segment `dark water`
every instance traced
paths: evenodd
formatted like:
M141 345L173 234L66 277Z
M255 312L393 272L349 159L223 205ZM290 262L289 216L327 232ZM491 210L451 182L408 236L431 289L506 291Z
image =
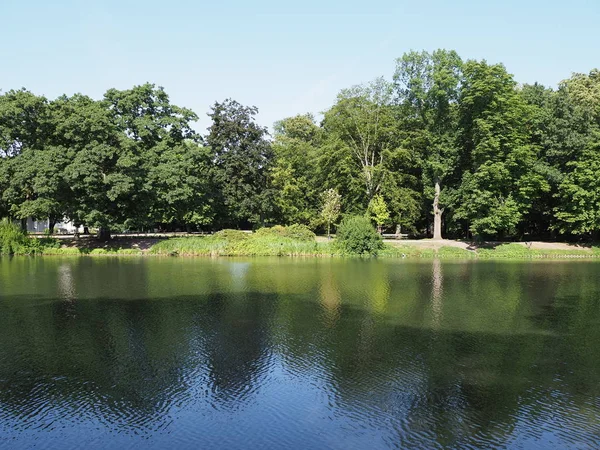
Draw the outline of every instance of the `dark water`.
M0 259L0 449L101 449L310 448L367 449L390 448L600 448L600 264L592 262L428 262L265 259L252 260L161 258L24 258Z

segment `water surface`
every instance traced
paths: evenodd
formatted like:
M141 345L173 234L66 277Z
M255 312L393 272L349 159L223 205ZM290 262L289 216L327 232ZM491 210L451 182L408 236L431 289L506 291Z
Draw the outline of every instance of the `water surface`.
M593 262L465 262L317 259L55 258L0 258L0 449L60 449L335 448L339 449L434 448L599 448L600 430L600 264Z

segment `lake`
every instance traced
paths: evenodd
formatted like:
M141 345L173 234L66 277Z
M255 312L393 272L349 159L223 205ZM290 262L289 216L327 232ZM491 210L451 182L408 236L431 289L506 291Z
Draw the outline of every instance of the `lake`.
M487 448L599 448L600 437L600 263L589 261L569 262L423 261L387 260L260 258L255 259L131 258L97 257L61 258L0 258L0 449L200 449L284 448L288 449Z

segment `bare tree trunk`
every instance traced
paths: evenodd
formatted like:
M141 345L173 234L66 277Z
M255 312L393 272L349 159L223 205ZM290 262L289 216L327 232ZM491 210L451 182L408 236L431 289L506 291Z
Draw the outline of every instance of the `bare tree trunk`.
M435 193L433 203L434 223L433 240L442 240L442 217L443 209L439 209L439 200L441 188L439 179L435 179Z

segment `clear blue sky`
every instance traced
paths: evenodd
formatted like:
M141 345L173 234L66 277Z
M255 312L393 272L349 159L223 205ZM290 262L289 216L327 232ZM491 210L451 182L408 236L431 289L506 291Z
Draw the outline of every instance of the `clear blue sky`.
M503 63L519 82L538 82L554 86L573 72L585 72L600 65L600 0L432 0L428 1L382 0L343 1L305 0L298 2L253 0L190 1L124 0L0 0L2 23L0 89L26 88L49 97L80 92L99 99L110 86L123 89L149 81L165 87L175 104L192 108L201 117L197 128L202 132L208 124L206 113L213 102L230 97L260 109L259 122L270 127L277 119L305 112L319 113L331 105L340 89L381 76L391 79L395 59L408 50L455 49L465 59L474 58Z

